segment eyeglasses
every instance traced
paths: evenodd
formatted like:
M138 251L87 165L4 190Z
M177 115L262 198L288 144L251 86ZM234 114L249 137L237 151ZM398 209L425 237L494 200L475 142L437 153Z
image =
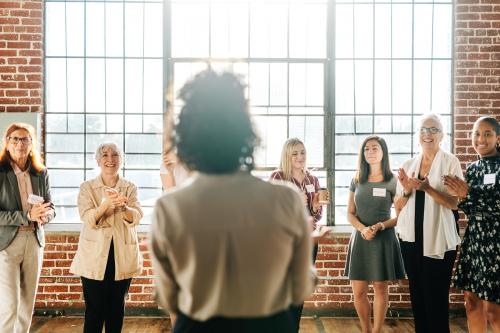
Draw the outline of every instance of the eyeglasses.
M9 137L7 138L11 143L16 144L17 144L21 142L23 145L27 145L31 143L31 138L29 137Z
M421 127L420 129L420 133L423 134L429 133L431 134L435 134L440 132L442 131L438 128L434 127Z

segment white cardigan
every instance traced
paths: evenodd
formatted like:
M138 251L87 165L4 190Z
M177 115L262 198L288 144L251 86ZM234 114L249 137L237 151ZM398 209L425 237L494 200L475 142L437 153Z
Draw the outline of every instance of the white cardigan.
M425 195L425 208L423 222L423 250L424 256L439 259L443 259L446 251L455 250L457 246L461 241L456 229L455 220L451 209L445 207L437 203L427 192ZM434 159L428 177L430 185L437 190L446 193L446 189L442 181L442 176L447 175L454 175L463 180L463 175L459 161L457 157L440 149ZM415 190L398 216L397 231L401 240L409 242L415 242L415 197ZM405 162L402 167L410 178L413 172L418 176L419 171L422 158L422 153L415 157ZM398 180L397 193L401 194L404 189Z

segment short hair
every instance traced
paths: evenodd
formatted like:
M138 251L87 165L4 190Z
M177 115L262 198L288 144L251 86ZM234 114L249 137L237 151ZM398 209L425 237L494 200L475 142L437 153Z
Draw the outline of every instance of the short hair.
M121 149L116 143L112 142L103 142L105 143L101 143L97 148L95 154L95 159L97 160L101 158L103 153L104 149L109 148L110 148L117 152L120 157L120 159L123 159L123 154Z
M370 166L366 160L364 155L364 151L365 147L368 142L373 140L378 142L382 149L383 155L381 163L384 180L386 182L392 179L394 175L391 170L390 165L388 149L386 142L383 138L376 135L372 135L367 137L366 137L360 147L358 155L358 162L357 169L355 177L355 182L362 184L367 182L368 180L370 170Z
M32 168L37 172L42 172L45 168L43 163L39 152L37 148L37 140L34 127L32 125L24 123L13 123L8 126L4 133L3 138L3 147L0 153L0 165L3 166L11 162L12 159L7 149L8 142L8 138L10 134L18 130L23 130L27 131L30 137L31 141L31 149L29 153L29 158Z
M304 142L297 138L290 138L286 140L282 148L280 164L278 169L283 173L283 177L285 180L292 181L292 163L291 161L292 157L293 147L299 144L303 144L305 148ZM307 168L305 166L304 171L307 171Z
M253 128L248 109L248 104L244 92L244 86L235 75L227 72L219 74L209 69L198 74L181 89L180 98L184 103L179 116L179 121L175 128L170 149L177 148L177 155L179 159L188 169L213 174L231 173L243 168L251 171L254 167L253 152L258 140Z
M443 135L443 138L446 134L444 131L443 123L441 118L438 114L434 113L427 113L423 115L422 115L419 120L419 128L417 128L417 133L419 133L419 129L425 121L429 120L433 120L438 126L439 129Z

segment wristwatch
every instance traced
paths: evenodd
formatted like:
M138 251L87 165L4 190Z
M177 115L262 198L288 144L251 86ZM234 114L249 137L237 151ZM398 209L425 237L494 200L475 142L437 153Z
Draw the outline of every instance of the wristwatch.
M403 189L402 194L402 196L405 198L409 198L411 196L412 192L409 192L407 195Z

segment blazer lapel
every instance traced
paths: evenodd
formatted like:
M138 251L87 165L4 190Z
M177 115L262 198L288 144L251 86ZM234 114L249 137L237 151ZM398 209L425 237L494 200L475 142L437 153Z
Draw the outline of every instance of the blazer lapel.
M33 194L36 195L43 197L44 197L40 187L40 176L36 174L34 174L30 172L30 177L32 188Z
M18 205L18 209L21 210L22 210L22 205L18 183L17 178L12 168L7 172L7 177L13 190L14 196Z

